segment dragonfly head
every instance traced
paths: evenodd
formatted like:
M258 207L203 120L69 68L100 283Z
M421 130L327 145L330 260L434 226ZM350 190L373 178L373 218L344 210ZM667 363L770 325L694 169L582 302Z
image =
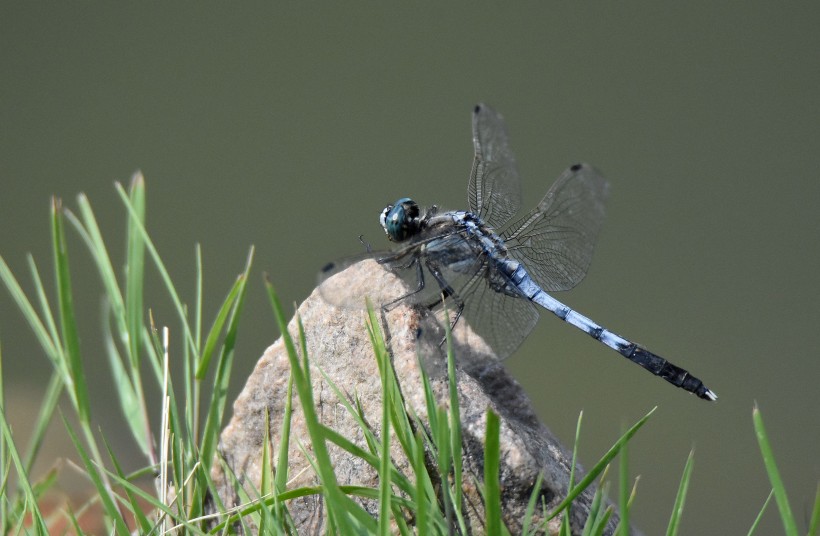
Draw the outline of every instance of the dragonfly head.
M418 232L420 225L420 212L418 204L409 198L401 198L392 205L388 205L381 213L379 219L381 225L390 240L396 242L401 242L408 239Z

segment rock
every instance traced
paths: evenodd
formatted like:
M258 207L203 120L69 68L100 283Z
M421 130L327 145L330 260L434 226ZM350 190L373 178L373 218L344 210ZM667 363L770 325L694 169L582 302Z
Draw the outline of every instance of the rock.
M501 485L503 520L513 534L521 531L521 521L539 473L543 475L539 498L548 512L562 500L568 489L571 455L538 420L523 389L506 371L479 337L470 331L465 322L459 322L454 334L454 351L457 358L457 384L462 425L464 509L471 533L483 534L484 509L475 481L483 481L483 452L487 407L501 416ZM349 399L359 398L367 421L378 436L381 424L381 384L373 350L365 326L365 313L362 309L329 305L316 290L298 309L304 326L318 419L361 446L365 446L363 435L356 421L348 414L320 372L320 368ZM264 352L234 405L234 415L220 437L220 455L245 486L259 488L266 411L270 418L273 452L277 451L290 368L281 338ZM406 406L426 423L427 414L417 353L418 332L432 335L420 339L441 341L441 330L424 312L401 304L384 314L387 321L386 333L396 375ZM333 291L361 297L384 291L401 296L403 283L373 261L362 261L324 282ZM300 442L311 452L310 441L295 391L294 395L289 462L289 489L317 484L318 480L299 448ZM377 470L333 445L328 444L338 483L378 487ZM300 533L323 533L325 520L320 498L314 496L288 501L287 506ZM424 354L438 356L426 365L438 404L447 407L449 400L445 361L437 343L427 345ZM589 489L572 505L571 532L580 535L594 491ZM217 462L212 476L225 506L236 506L240 499ZM399 447L397 439L392 441L391 457L398 470L412 478L412 467ZM376 501L356 500L375 516L379 513ZM550 521L549 533L557 533L561 518ZM297 341L296 322L292 320L287 328ZM618 517L613 516L606 533L613 533ZM534 523L542 520L537 507Z

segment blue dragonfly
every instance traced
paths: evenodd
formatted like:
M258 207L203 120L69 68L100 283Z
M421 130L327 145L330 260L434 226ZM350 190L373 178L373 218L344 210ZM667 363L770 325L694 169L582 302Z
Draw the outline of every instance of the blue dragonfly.
M521 195L516 161L509 145L506 127L501 115L483 103L474 108L472 120L474 159L468 185L468 211L443 211L435 206L423 212L411 198L402 198L382 211L379 220L389 240L398 245L392 251L370 252L364 257L372 258L406 281L412 290L404 295L380 300L386 308L402 301L440 311L445 310L453 328L462 316L502 360L510 355L530 333L539 318L537 305L592 337L653 374L705 400L716 401L717 395L691 374L638 344L612 332L552 297L549 292L570 290L584 278L590 263L595 242L603 221L609 184L601 174L588 164L575 164L564 171L535 208L519 219L513 220L520 207ZM351 264L351 260L328 264L322 271L323 280Z

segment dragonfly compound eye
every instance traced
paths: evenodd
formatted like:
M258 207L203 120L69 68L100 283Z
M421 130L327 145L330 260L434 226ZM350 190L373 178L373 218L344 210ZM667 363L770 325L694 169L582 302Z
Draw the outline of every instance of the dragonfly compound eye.
M391 241L401 242L409 238L418 231L419 221L419 207L415 202L408 198L401 198L393 205L388 205L382 212L380 216L380 223Z

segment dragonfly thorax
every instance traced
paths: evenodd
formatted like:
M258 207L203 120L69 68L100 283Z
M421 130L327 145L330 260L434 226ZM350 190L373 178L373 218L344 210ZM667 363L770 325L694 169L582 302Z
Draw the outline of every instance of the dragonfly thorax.
M396 242L401 242L409 238L418 233L421 225L420 214L420 210L418 204L410 198L401 198L392 205L388 205L381 213L379 219L381 225L390 240Z

